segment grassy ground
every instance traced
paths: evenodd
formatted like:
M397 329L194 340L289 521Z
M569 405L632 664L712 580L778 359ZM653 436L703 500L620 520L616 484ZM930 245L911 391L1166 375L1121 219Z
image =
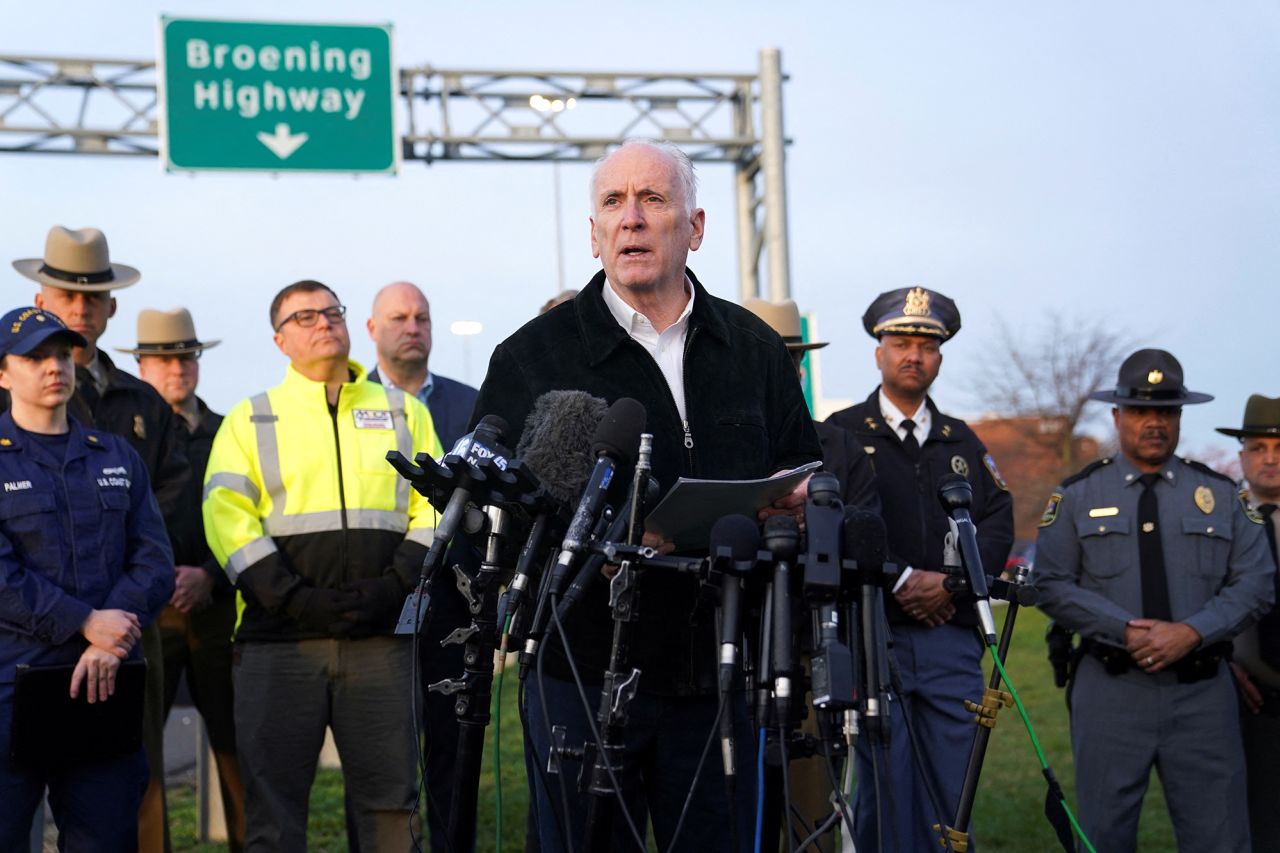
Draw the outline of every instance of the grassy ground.
M1045 785L1034 751L1015 708L1001 712L988 751L973 820L977 839L984 853L1042 853L1056 849L1056 839L1042 815ZM1054 687L1042 637L1046 619L1035 610L1021 610L1006 669L1026 707L1049 760L1066 791L1072 809L1075 802L1067 716L1062 691ZM497 842L493 749L496 726L491 726L487 736L485 767L480 789L478 850L514 853L523 850L527 795L513 671L509 673L503 689L501 707L501 748L503 815L500 847ZM321 771L312 792L309 834L311 851L345 851L341 777L337 771ZM1142 814L1139 850L1152 853L1176 849L1160 787L1154 778ZM224 846L196 844L194 788L184 787L169 790L174 848L178 851L216 851Z

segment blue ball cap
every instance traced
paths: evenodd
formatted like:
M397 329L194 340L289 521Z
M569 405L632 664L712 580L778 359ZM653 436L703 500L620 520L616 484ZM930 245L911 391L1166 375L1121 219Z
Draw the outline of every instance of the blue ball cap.
M84 347L89 344L84 337L68 328L58 316L39 308L29 306L11 310L0 319L0 356L11 354L25 356L51 337L61 334L73 347Z

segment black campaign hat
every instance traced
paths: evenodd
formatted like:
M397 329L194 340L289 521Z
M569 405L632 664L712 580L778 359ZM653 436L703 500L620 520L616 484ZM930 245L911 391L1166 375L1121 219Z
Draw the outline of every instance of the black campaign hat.
M958 332L961 326L960 314L954 302L943 294L917 286L913 288L903 288L883 293L874 300L862 318L864 327L871 336L878 339L885 335L912 335L933 337L945 342Z
M1158 349L1142 349L1130 355L1120 366L1116 388L1110 390L1098 391L1089 395L1091 399L1123 406L1162 407L1173 407L1203 403L1214 399L1212 395L1187 390L1183 383L1183 372L1181 364L1171 353Z

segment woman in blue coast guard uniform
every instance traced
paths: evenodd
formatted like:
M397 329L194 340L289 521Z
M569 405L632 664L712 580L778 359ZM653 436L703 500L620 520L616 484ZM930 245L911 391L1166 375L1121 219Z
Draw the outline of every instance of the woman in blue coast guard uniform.
M13 761L9 752L17 665L75 664L70 693L93 702L111 701L121 660L141 658L137 644L142 626L154 620L173 592L174 575L171 550L142 459L121 438L84 427L66 413L75 386L71 349L87 342L52 314L33 307L16 309L0 318L0 385L12 395L12 409L0 416L0 851L25 849L35 808L47 786L62 849L123 851L137 848L137 812L148 774L143 752L57 767L30 766Z

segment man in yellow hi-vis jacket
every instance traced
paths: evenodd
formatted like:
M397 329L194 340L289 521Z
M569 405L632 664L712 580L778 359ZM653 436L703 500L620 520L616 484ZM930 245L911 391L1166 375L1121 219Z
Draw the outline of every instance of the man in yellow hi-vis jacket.
M291 361L283 383L232 408L217 433L206 472L203 513L210 548L237 587L241 601L234 669L235 715L246 794L246 850L305 851L308 796L326 727L334 732L362 850L410 849L408 818L414 802L417 744L410 699L413 688L411 639L393 635L398 612L415 581L433 533L435 511L385 462L386 451L442 453L428 411L415 398L365 380L365 369L350 361L345 309L328 286L304 280L284 288L272 301L271 318L275 343Z

